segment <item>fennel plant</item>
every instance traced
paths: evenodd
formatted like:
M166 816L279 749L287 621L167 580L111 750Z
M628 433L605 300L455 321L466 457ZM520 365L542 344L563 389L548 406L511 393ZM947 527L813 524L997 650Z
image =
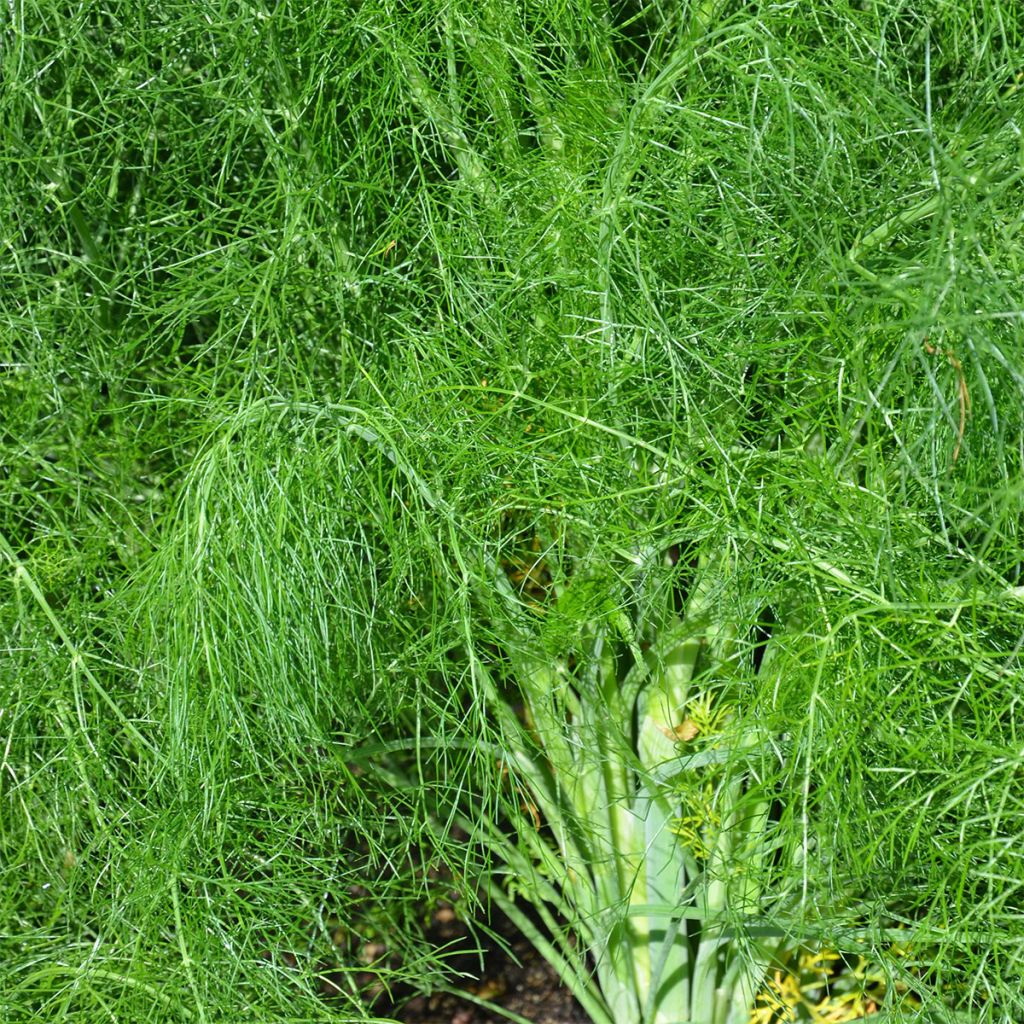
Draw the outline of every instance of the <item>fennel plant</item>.
M516 921L598 1023L777 1024L791 1012L772 996L807 956L836 964L831 980L854 986L862 961L883 984L876 1019L1018 1024L1022 1005L1021 696L1024 347L1021 322L1021 9L1007 0L841 3L441 2L66 5L30 0L2 8L2 420L0 743L0 1016L16 1024L57 1020L358 1021L396 1010L406 986L453 987L449 952L425 941L424 917L450 896L484 943L490 904Z

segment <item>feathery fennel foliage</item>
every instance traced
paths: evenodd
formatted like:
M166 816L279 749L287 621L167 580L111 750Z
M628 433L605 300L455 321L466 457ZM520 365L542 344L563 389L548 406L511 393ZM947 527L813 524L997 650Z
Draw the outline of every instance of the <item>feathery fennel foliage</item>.
M371 1017L361 952L381 940L389 952L370 970L387 989L451 984L445 953L423 941L423 915L452 889L481 929L488 903L502 907L553 964L596 1023L746 1024L775 976L813 953L871 962L886 991L876 1019L1007 1022L1022 1019L1021 667L1024 354L1021 293L1022 15L1011 3L432 3L336 5L14 4L3 11L4 212L3 597L0 1005L7 1020L359 1020Z

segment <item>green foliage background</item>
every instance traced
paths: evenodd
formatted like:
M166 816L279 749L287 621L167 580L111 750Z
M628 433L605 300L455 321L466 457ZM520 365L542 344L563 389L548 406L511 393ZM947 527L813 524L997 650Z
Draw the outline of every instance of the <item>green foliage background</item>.
M437 819L472 804L484 820L512 813L499 772L500 734L457 652L505 643L504 604L487 596L487 571L538 535L555 577L604 580L536 633L560 651L609 598L627 603L622 552L677 545L712 567L724 619L794 621L772 689L747 679L743 704L791 745L779 841L795 848L815 836L815 856L788 877L807 917L917 927L919 959L905 968L933 1020L1022 1020L1021 689L1024 406L1022 121L1024 13L1004 0L731 3L592 2L56 3L17 0L0 11L0 374L2 579L0 583L0 1005L5 1020L339 1020L365 1015L355 992L325 1003L316 976L338 957L331 934L340 921L358 943L385 936L395 956L382 976L441 978L445 958L423 945L419 928L432 900L486 868L487 845L446 836ZM421 772L415 787L395 786L379 754Z

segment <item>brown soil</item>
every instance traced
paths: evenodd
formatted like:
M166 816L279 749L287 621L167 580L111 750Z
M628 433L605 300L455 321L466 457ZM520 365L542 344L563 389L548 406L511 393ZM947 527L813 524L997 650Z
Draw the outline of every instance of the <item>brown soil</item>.
M467 952L456 965L464 972L476 976L475 980L462 982L463 991L495 1004L536 1024L588 1024L588 1018L571 994L561 983L556 973L507 919L500 919L492 925L510 949L511 955L494 942L485 951L482 972L477 953ZM450 993L437 993L429 996L419 995L392 1011L396 1019L406 1024L504 1024L508 1018ZM431 932L438 945L464 939L469 950L475 948L466 928L448 908L442 908L434 916Z

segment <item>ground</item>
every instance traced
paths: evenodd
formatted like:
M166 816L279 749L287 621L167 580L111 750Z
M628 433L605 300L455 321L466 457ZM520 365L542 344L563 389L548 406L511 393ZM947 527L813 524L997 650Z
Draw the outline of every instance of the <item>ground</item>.
M485 951L484 968L480 971L475 953L465 953L461 966L479 979L465 984L465 992L495 1004L536 1024L588 1024L588 1018L551 967L506 918L495 920L495 929L507 942L511 955L494 943ZM503 1024L507 1018L453 994L437 993L431 996L416 996L395 1011L395 1016L406 1024ZM439 942L448 942L466 936L468 948L471 944L465 928L448 908L442 908L434 917L432 928Z

